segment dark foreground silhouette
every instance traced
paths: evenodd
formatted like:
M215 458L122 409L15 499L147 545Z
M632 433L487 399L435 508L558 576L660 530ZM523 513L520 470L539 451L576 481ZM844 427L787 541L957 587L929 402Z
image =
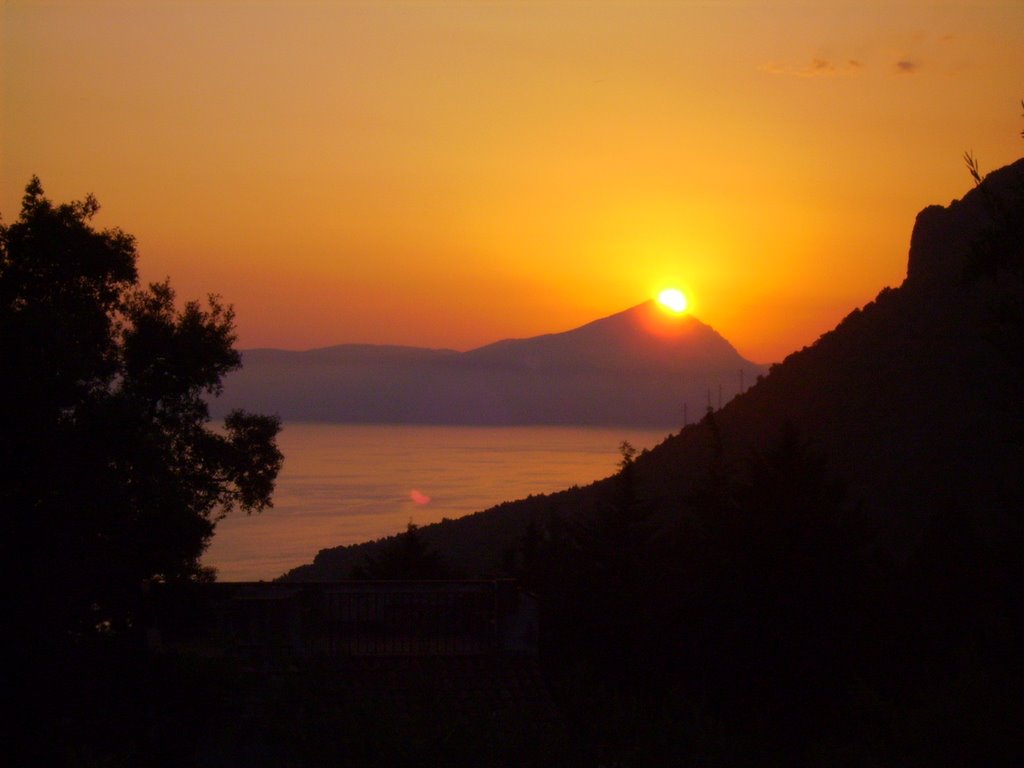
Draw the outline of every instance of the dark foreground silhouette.
M201 596L180 602L180 615L150 600L131 631L55 637L47 663L21 664L23 711L32 714L19 758L28 764L307 765L1013 765L1020 764L1024 710L1024 557L1024 373L1019 342L1024 335L1024 160L991 174L960 202L921 212L912 238L908 279L851 315L814 345L787 358L749 391L649 452L637 455L624 445L620 473L593 486L507 504L465 519L417 529L370 547L328 550L281 582L258 587L226 613ZM537 665L515 706L488 704L509 680L481 667L476 679L495 681L483 692L441 664L389 661L345 669L335 651L307 655L301 642L271 642L274 654L246 652L238 637L383 637L391 626L421 649L439 605L422 597L434 578L513 576L537 604ZM357 574L372 579L416 579L407 597L375 596L372 610L309 608L298 595L327 593L295 581L328 582L327 591L372 595L379 588L338 583ZM154 632L245 615L250 634L228 631L214 644L153 644ZM482 605L471 602L455 625L492 627ZM551 716L514 724L507 713L549 711ZM335 621L338 635L316 629L319 621ZM398 690L406 704L388 706Z
M96 230L91 222L99 207L94 198L57 205L48 200L37 177L26 188L18 220L0 226L0 508L5 526L2 553L7 591L6 620L11 627L4 687L17 708L11 748L21 765L128 762L132 732L125 720L121 737L82 724L117 718L133 708L132 678L146 665L114 650L141 627L144 585L184 583L211 578L199 561L220 516L232 510L257 512L268 506L282 458L275 441L278 419L234 410L217 429L211 425L206 398L218 392L223 375L239 366L231 309L216 298L179 305L168 282L139 286L134 238L116 229ZM133 718L163 711L158 700L143 700Z

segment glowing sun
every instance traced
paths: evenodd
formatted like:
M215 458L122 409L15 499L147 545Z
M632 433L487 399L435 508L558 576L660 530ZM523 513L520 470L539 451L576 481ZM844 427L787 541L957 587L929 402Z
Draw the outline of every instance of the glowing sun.
M688 303L684 294L677 289L671 288L662 291L658 297L658 302L665 308L677 314L681 314L686 310Z

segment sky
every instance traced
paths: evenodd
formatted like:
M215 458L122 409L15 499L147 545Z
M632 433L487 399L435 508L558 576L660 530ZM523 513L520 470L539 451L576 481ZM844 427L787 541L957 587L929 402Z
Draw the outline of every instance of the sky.
M56 202L95 195L103 207L95 223L136 235L143 281L170 279L182 300L218 293L236 308L239 347L309 348L356 342L467 349L500 339L561 331L630 308L673 286L686 292L691 310L755 362L773 362L812 342L855 308L903 280L913 218L926 204L947 204L972 186L961 156L970 150L985 172L1024 156L1024 0L966 2L564 1L183 2L6 2L0 3L0 216L15 221L25 185L34 173Z

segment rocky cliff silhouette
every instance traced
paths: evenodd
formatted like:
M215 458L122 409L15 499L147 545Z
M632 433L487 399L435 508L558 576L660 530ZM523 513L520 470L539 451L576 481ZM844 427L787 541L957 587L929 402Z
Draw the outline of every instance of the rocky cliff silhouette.
M466 352L390 346L345 345L303 352L252 349L243 353L244 368L227 378L224 396L215 403L215 410L242 407L276 413L284 419L352 423L454 424L467 425L620 425L677 428L684 423L684 408L694 421L709 405L732 397L766 370L746 360L715 330L691 316L669 316L651 301L567 332L502 341Z

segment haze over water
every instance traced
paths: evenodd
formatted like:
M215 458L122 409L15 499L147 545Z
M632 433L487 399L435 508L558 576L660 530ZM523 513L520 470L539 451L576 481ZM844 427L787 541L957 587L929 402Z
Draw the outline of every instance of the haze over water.
M366 541L401 532L410 521L424 525L477 512L502 502L586 484L610 475L618 468L620 442L627 439L636 449L651 448L666 437L669 430L645 430L632 428L526 427L450 427L287 423L278 439L285 461L274 495L274 508L256 516L231 515L221 521L203 562L218 569L219 580L271 580L292 568L311 561L320 549Z

